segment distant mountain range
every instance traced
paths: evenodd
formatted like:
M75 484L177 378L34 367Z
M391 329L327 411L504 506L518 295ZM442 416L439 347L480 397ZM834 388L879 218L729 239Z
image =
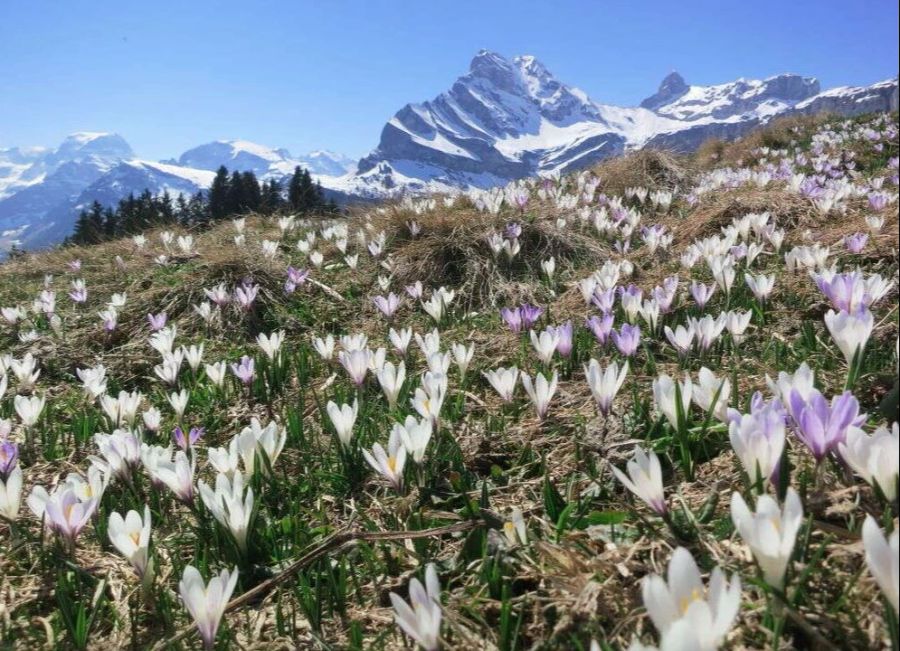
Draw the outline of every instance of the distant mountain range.
M733 139L778 116L826 111L844 115L898 110L897 78L866 86L836 88L822 92L816 79L787 73L762 80L743 79L714 86L692 86L674 71L637 107L619 107L595 102L582 91L558 81L534 56L508 58L483 50L473 58L468 72L433 100L404 106L384 125L378 147L359 162L323 150L301 156L242 140L215 141L190 149L176 159L157 162L138 159L125 140L117 134L85 132L71 135L57 148L0 149L0 251L14 244L31 249L59 242L71 231L77 212L95 200L110 206L133 192L191 194L208 187L218 166L253 172L262 179L287 177L297 165L308 168L323 187L340 197L379 198L409 192L448 191L505 184L511 180L549 172L568 172L639 147L657 147L688 153L710 137Z
M0 250L16 245L28 249L37 248L59 242L71 233L78 212L97 200L104 205L114 205L131 193L139 194L145 190L159 196L167 191L174 197L180 194L191 195L210 186L216 170L223 164L230 170L252 171L261 179L288 177L297 165L307 169L328 189L333 184L328 180L353 173L356 161L325 151L318 151L302 156L292 156L286 149L272 149L251 142L236 140L207 143L187 151L176 160L158 162L139 159L122 137L117 134L86 132L71 135L56 149L0 149ZM339 190L331 190L332 196L347 199Z

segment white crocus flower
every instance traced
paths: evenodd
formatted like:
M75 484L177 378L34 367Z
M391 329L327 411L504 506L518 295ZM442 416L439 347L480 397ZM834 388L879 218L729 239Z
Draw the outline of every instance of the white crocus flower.
M814 372L804 361L793 374L782 371L778 373L777 380L772 380L767 374L766 381L769 388L780 400L785 409L791 410L791 393L796 390L805 403L813 392L815 379Z
M460 379L464 380L468 369L474 354L474 343L467 348L464 344L453 344L451 347L451 352L460 374Z
M91 460L108 470L110 474L126 479L130 477L131 471L139 465L141 457L141 445L139 439L129 430L117 429L110 434L100 433L95 434L93 439L99 450L101 457L91 456Z
M554 276L556 268L556 263L555 258L551 257L550 258L541 262L541 267L544 273L549 280L552 280Z
M324 338L316 337L313 340L313 345L316 351L322 359L327 361L333 359L335 348L335 339L331 334L327 334Z
M223 614L236 585L238 576L238 571L236 567L230 572L224 569L217 575L211 578L208 585L204 583L203 579L198 570L189 564L185 569L179 585L179 593L186 608L193 618L203 640L204 648L208 651L214 649L216 634Z
M358 413L358 401L354 400L353 405L344 404L339 406L331 400L326 406L326 410L340 442L344 447L348 447L353 437L353 429Z
M412 338L413 332L411 328L404 328L398 331L393 328L391 328L389 332L389 339L395 350L400 356L405 356Z
M174 459L169 458L169 451L164 457L157 459L155 469L151 471L151 476L156 482L167 486L182 503L192 505L194 498L194 488L193 484L195 469L195 459L193 455L189 457L184 451L180 450L175 454Z
M648 614L664 640L676 626L684 626L685 621L696 633L700 645L694 648L698 651L713 651L721 645L736 619L740 607L741 595L741 584L739 576L735 576L729 581L719 567L715 568L710 576L708 588L704 587L700 572L690 552L680 546L674 551L668 567L667 581L657 575L645 577L642 583L643 600Z
M604 416L608 416L611 411L613 402L623 383L629 371L629 362L625 362L620 369L616 362L612 362L606 369L602 368L597 360L591 359L584 369L588 384L592 395L600 411Z
M528 541L527 527L521 510L517 507L512 509L509 519L504 522L503 531L510 545L517 545L515 544L527 545Z
M695 334L693 327L689 326L677 325L674 331L668 326L664 326L664 333L670 344L675 348L679 355L685 356L690 352L693 345Z
M866 563L870 572L894 610L895 614L900 613L900 597L898 593L900 581L900 532L897 528L886 538L875 520L871 515L867 515L862 530L862 535L865 552Z
M403 472L408 451L401 441L401 436L396 430L392 430L387 451L379 443L375 443L371 453L367 450L362 451L363 456L373 469L387 479L396 491L401 491L403 484Z
M762 302L766 302L774 289L775 282L775 278L774 274L768 275L762 274L755 276L745 272L745 281L758 301Z
M390 409L395 409L406 375L405 363L401 361L396 366L391 362L385 362L376 373L377 378L384 394L388 402Z
M277 331L268 336L262 333L258 334L256 341L260 348L271 362L275 360L279 353L284 341L285 335L284 331Z
M851 314L843 311L836 313L832 310L828 311L824 318L826 325L836 344L843 354L848 365L852 365L856 354L864 349L871 335L874 325L874 316L867 308Z
M653 389L654 401L658 410L664 415L672 427L676 429L679 427L678 414L679 409L677 402L676 389L680 387L681 407L681 412L686 415L691 404L693 385L690 377L686 376L684 382L678 383L666 374L661 374L653 383Z
M627 475L613 465L612 470L617 479L629 490L643 501L656 513L662 516L667 512L667 507L664 490L661 466L658 457L652 450L647 453L640 447L634 447L634 457L626 464Z
M239 436L234 436L227 447L215 448L209 448L207 452L210 465L219 473L223 474L231 478L238 471L241 458L239 446Z
M425 452L432 435L432 423L430 419L424 418L420 420L416 420L413 416L407 416L404 423L394 423L392 430L392 437L395 433L400 439L408 453L416 464L421 464L424 458Z
M839 443L838 448L841 457L853 471L871 485L878 487L889 503L897 499L897 486L900 479L900 430L898 430L898 423L894 423L891 429L880 427L871 436L857 426L850 426L846 433L846 442Z
M751 511L737 490L731 496L731 518L743 541L750 547L753 556L763 573L764 580L771 586L781 590L784 586L785 575L795 544L797 534L803 522L803 508L799 496L793 488L788 488L783 509L779 508L777 502L768 495L762 495L758 498L755 512Z
M414 577L410 583L409 592L410 604L408 604L396 593L390 593L390 597L395 613L395 621L399 627L426 651L437 651L440 647L440 629L442 617L440 602L440 586L434 564L427 564L425 575L425 587Z
M182 389L179 393L172 392L167 398L168 401L179 420L183 417L189 401L190 395L186 389Z
M439 373L426 372L423 377L421 387L417 388L411 402L413 407L421 417L430 419L437 427L440 419L440 413L447 391L447 376Z
M198 345L193 345L186 347L182 346L181 350L182 350L184 357L192 371L196 372L202 362L204 351L204 344L202 343Z
M202 501L218 522L232 534L238 546L242 552L246 552L250 521L253 511L253 492L252 487L245 488L243 475L238 471L230 478L222 474L217 475L214 489L210 488L202 479L198 484L198 488Z
M558 374L554 371L552 376L549 382L543 373L537 373L533 381L531 377L526 373L521 373L521 380L524 388L532 403L535 407L539 419L543 420L549 408L550 403L556 391L558 383Z
M422 354L426 359L432 355L440 352L440 335L439 330L435 329L422 335L416 332L414 336L416 343Z
M733 310L726 313L725 326L729 332L735 344L740 345L746 337L745 333L750 324L752 316L752 312L748 311L741 311Z
M5 480L0 479L0 516L10 521L15 521L18 515L21 503L23 482L23 473L20 466L16 465L8 475Z
M28 397L19 395L16 395L13 401L15 410L25 427L31 427L35 425L39 419L45 405L45 398L42 396L32 396Z
M204 366L205 374L214 385L218 387L222 387L227 375L227 364L223 360L212 364L207 364Z
M428 356L427 361L428 371L432 373L446 375L449 371L451 360L451 353L447 353L435 352Z
M692 398L695 404L705 413L710 413L722 422L726 421L729 401L731 393L731 384L728 378L719 378L708 368L702 367L699 372L697 384L693 385ZM715 398L715 404L712 403Z
M519 374L519 370L515 367L505 368L501 367L495 370L491 370L483 373L484 376L499 395L504 402L510 402L513 397Z
M143 517L135 510L130 510L124 518L117 512L110 513L108 524L108 535L111 543L132 565L139 577L143 577L149 568L150 561L149 554L149 546L151 531L151 515L149 505L145 505Z
M530 337L532 345L540 361L545 364L550 364L559 342L559 334L555 331L545 330L538 335L534 330L530 330Z

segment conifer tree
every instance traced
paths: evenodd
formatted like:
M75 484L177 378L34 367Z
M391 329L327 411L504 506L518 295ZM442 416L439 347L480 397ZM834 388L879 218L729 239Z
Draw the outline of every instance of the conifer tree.
M229 193L230 185L228 171L225 166L221 166L217 171L208 193L208 201L210 220L215 221L223 219L228 215L229 201Z

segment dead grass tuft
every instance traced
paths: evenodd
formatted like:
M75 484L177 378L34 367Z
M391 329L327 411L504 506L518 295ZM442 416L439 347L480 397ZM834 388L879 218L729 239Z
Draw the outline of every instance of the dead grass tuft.
M641 186L656 190L672 190L678 187L684 188L697 170L689 158L660 150L646 149L629 153L623 156L606 161L594 168L594 172L601 180L600 190L608 193L623 194L627 188Z

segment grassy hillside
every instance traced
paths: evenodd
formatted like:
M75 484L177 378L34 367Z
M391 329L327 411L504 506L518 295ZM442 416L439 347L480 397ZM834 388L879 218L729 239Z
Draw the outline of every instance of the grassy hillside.
M395 601L421 595L412 582L437 577L441 594L418 607L421 648L515 649L662 648L888 648L896 632L897 438L896 419L898 231L896 115L850 119L804 118L781 122L735 143L708 143L692 158L640 151L570 178L533 180L490 192L409 200L334 219L248 219L196 233L150 231L140 238L27 255L0 266L0 435L0 645L4 648L200 648L201 641L178 587L189 564L207 581L219 571L238 569L235 587L214 643L220 649L402 649L415 644L395 621ZM556 386L548 403L536 408L519 378L506 401L486 376L502 367ZM638 497L618 477L639 449L658 458L661 481L638 481ZM882 596L876 542L884 530L893 533L893 606ZM614 364L628 367L614 392L586 379ZM149 542L111 514L143 519L147 508L152 522ZM732 493L764 512L753 527L742 521ZM778 546L776 570L759 571L759 545ZM677 326L689 328L693 338L679 354ZM401 363L406 373L390 400L393 373ZM758 449L758 467L733 449ZM668 574L671 596L649 577ZM626 342L634 325L641 331L633 351ZM861 354L853 347L872 328ZM691 557L704 577L697 585Z

